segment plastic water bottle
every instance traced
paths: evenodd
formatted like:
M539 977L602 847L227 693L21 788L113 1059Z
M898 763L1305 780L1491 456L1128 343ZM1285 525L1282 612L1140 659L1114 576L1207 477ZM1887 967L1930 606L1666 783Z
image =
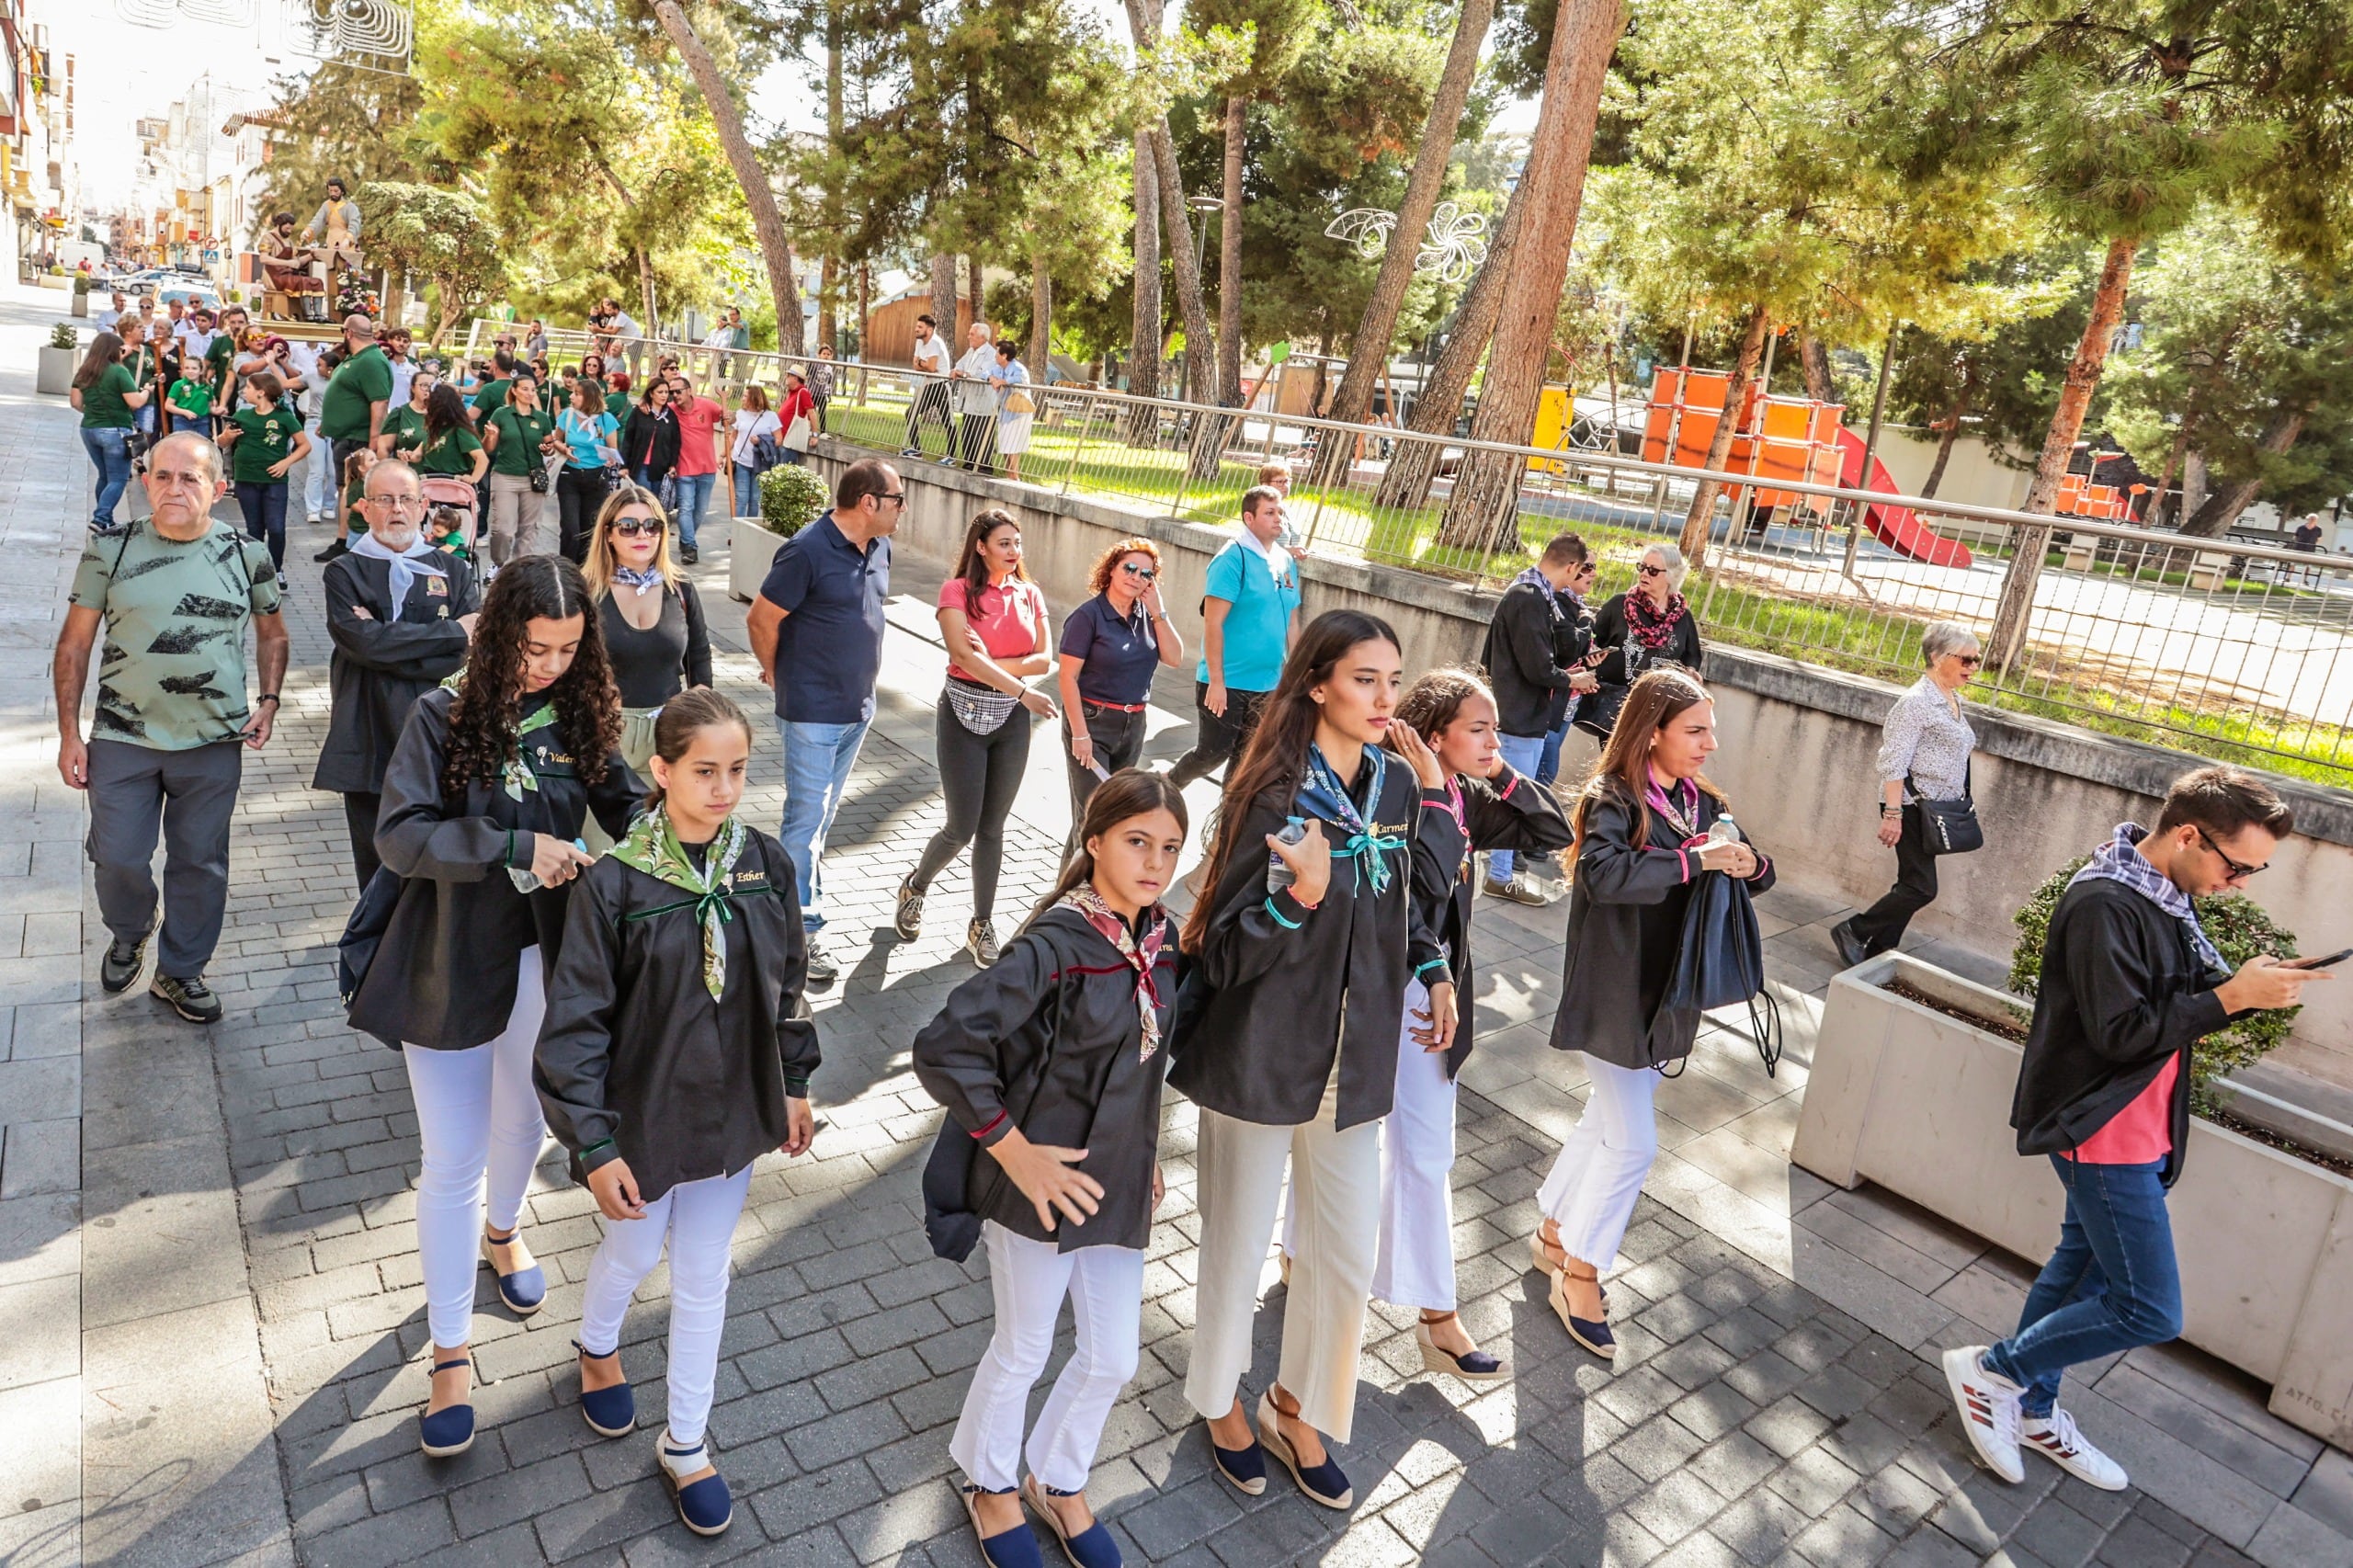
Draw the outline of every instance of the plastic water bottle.
M535 872L528 865L523 867L507 867L507 873L517 892L528 893L538 889L542 885ZM575 837L572 846L583 853L586 853L584 840Z
M1279 855L1270 850L1267 881L1269 893L1290 887L1296 882L1296 874ZM1304 818L1297 815L1287 816L1285 826L1275 835L1279 842L1287 845L1296 845L1303 841L1306 830Z
M1733 816L1728 812L1713 820L1708 834L1710 844L1735 843L1739 841L1739 833Z

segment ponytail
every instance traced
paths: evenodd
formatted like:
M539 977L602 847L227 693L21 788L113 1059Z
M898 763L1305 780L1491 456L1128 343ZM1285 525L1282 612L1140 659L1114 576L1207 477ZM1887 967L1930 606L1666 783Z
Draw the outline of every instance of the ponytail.
M690 687L669 699L659 710L654 728L654 756L674 766L684 758L697 733L707 727L732 724L742 730L748 744L754 740L753 727L745 712L733 699L710 687ZM665 792L658 782L650 782L642 810L649 814L662 805Z

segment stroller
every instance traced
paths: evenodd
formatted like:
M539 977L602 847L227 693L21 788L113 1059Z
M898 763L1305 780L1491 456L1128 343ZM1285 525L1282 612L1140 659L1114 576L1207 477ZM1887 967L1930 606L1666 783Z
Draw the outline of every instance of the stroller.
M426 535L438 546L462 559L473 558L479 509L479 494L472 481L449 475L426 475L420 481L426 511Z

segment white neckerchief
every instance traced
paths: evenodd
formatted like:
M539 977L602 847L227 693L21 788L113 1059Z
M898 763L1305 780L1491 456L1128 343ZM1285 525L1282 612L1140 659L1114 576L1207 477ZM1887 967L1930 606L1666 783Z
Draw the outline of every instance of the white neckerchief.
M1262 543L1245 524L1239 531L1239 542L1247 550L1259 555L1267 567L1279 588L1288 581L1286 567L1289 559L1287 552L1279 552L1275 547Z
M446 579L447 572L425 559L437 549L421 533L406 551L394 551L369 533L359 536L348 547L352 554L390 562L389 589L392 619L397 619L416 574Z

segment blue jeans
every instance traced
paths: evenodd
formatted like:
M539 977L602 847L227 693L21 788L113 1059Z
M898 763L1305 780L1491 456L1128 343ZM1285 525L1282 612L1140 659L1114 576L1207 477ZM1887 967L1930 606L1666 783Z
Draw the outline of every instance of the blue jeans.
M2180 1281L2162 1181L2163 1160L2143 1165L2090 1165L2053 1155L2050 1159L2068 1194L2060 1242L2028 1294L2017 1334L1989 1348L1984 1358L1991 1369L2027 1388L2021 1403L2027 1416L2047 1417L2053 1407L2064 1369L2134 1347L2163 1343L2179 1336L2183 1313Z
M93 528L110 529L118 526L114 512L132 476L129 446L130 431L122 427L84 427L79 431L86 452L97 472L96 498L91 521Z
M696 546L698 530L717 475L713 472L699 474L673 473L676 493L676 519L678 525L680 544L691 548Z
M285 519L290 483L282 478L273 482L260 483L238 482L233 490L249 536L267 545L274 567L283 573L286 539Z
M1557 766L1558 743L1546 736L1520 736L1499 733L1497 738L1504 761L1517 772L1535 781L1548 748ZM1497 881L1508 881L1514 873L1517 857L1509 850L1496 850L1490 853L1487 877Z
M733 516L756 520L762 516L757 473L750 465L736 463L733 465L735 489Z
M172 414L172 434L189 433L210 438L212 423L210 415L190 415L176 410Z
M792 861L799 882L804 928L812 932L823 929L821 863L825 841L870 721L844 723L797 722L777 720L784 752L785 798L779 837Z
M1565 740L1571 729L1577 704L1573 699L1566 711L1568 716L1563 722L1544 738L1544 744L1537 770L1530 776L1533 782L1548 786L1552 785L1558 776L1561 754Z

